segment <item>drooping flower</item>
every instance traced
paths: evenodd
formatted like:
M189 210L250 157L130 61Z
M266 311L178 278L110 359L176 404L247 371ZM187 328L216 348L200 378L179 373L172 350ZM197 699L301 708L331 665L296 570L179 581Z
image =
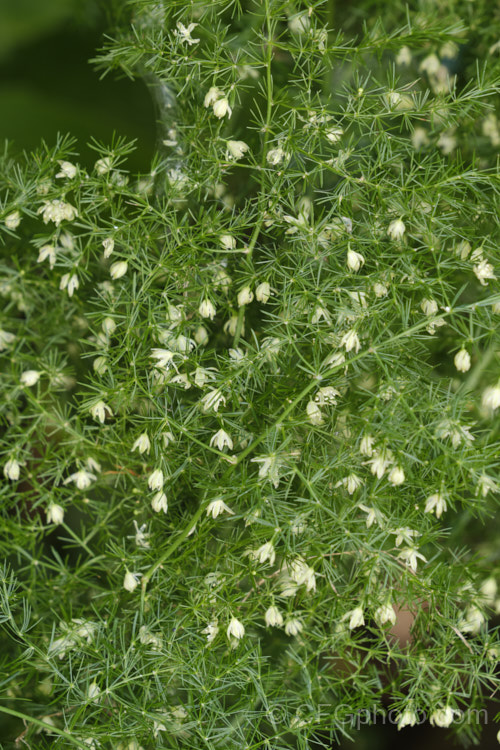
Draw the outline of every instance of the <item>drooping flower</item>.
M430 513L435 512L436 517L440 518L443 512L447 510L446 500L443 494L439 492L433 494L427 498L425 508L425 512Z
M5 463L3 471L6 478L12 481L18 481L20 474L20 464L16 459L12 458Z
M227 637L229 638L233 637L238 640L244 637L245 631L244 625L234 616L231 619L227 629Z
M63 484L67 484L70 482L74 482L78 489L83 490L90 486L92 482L96 480L96 475L84 469L79 470L68 477L64 480Z
M62 524L64 519L64 509L59 504L51 503L46 511L46 515L47 523L52 523L56 525Z
M127 261L117 261L111 265L110 270L110 275L113 280L117 280L122 277L126 274L128 269L128 265Z
M387 230L387 233L391 239L396 241L401 239L405 232L406 228L404 222L400 219L396 219L391 222Z
M226 146L227 146L226 157L232 159L237 160L242 158L249 150L249 146L243 141L228 140Z
M454 363L457 370L461 372L466 372L470 369L471 365L471 359L470 355L467 350L462 349L454 356Z
M133 592L138 585L139 574L131 572L127 570L123 580L123 586L128 592Z
M281 613L276 606L272 605L266 610L265 617L265 622L268 627L281 627L284 621L283 617Z
M40 371L32 370L27 370L22 373L20 379L21 384L29 387L35 385L38 381L40 379L41 373Z
M218 450L223 451L226 447L232 450L233 448L233 442L230 436L225 430L221 428L213 435L210 441L210 447L216 446Z
M132 447L132 451L138 450L140 454L149 453L151 446L151 444L147 433L142 433L135 441Z
M164 475L162 469L155 469L149 476L148 481L148 485L151 491L155 491L162 490L164 482Z
M101 423L104 423L106 416L106 412L109 416L113 416L113 413L111 409L104 401L100 400L90 408L90 412L93 418Z
M234 516L234 512L221 498L217 498L209 503L207 507L206 512L207 516L211 515L213 519L216 519L221 513L226 512Z

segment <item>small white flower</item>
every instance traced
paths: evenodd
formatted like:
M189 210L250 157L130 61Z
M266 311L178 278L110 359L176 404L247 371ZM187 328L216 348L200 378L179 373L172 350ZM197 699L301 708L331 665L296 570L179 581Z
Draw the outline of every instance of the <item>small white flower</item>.
M268 282L262 282L256 287L255 294L257 300L263 303L267 303L271 295L271 290L270 286Z
M316 402L311 400L307 405L306 410L309 421L314 425L320 425L324 423L323 416L321 410Z
M298 585L306 584L306 591L312 591L316 589L315 571L309 566L308 566L302 558L298 557L290 564L289 569L291 579Z
M335 488L343 486L347 489L348 493L351 495L363 484L363 480L358 476L353 473L346 477L336 483Z
M212 108L214 114L217 118L221 119L227 115L230 119L232 111L227 98L224 96L214 103Z
M395 625L396 621L396 613L392 605L389 602L377 608L374 614L374 618L378 625L381 626L387 623L391 623L391 625Z
M490 386L486 388L483 392L482 397L482 406L487 409L494 411L500 407L500 381L496 386Z
M375 441L373 437L369 435L365 435L361 440L360 445L360 453L365 456L371 457L373 453L373 446Z
M52 523L56 525L62 524L64 519L64 510L59 504L51 503L46 511L46 515L47 523Z
M220 96L223 96L223 93L216 87L211 87L205 96L204 100L204 104L205 108L207 108L215 103Z
M73 274L65 273L61 278L59 288L62 290L66 289L69 297L73 297L72 296L75 290L79 288L79 280L77 274Z
M380 514L375 508L366 506L361 503L357 505L361 510L367 514L366 523L366 527L369 528L373 525L374 522L378 522Z
M216 519L221 513L226 512L234 516L234 512L220 497L210 502L207 507L206 512L207 516L211 515L213 519Z
M255 560L262 564L269 562L270 566L274 564L276 555L274 545L270 542L266 542L254 551L251 552L251 557Z
M354 330L350 330L345 334L341 340L341 345L345 347L346 351L349 352L353 350L357 353L361 346L359 338L357 334Z
M241 307L249 304L254 300L254 295L249 286L245 286L238 294L237 298L238 306Z
M49 260L49 265L52 270L54 266L56 259L56 248L51 245L43 245L39 250L39 254L37 259L37 263L40 263L47 259Z
M180 22L176 22L177 29L174 33L179 39L180 43L186 43L192 45L198 43L201 39L192 39L191 33L198 24L196 23L191 23L186 27Z
M404 222L400 219L396 219L391 222L388 227L387 232L391 239L396 241L401 239L405 232L406 228Z
M279 484L279 464L276 455L271 455L269 456L265 456L252 458L250 462L260 463L259 471L258 475L260 479L268 478L270 480L276 489Z
M408 46L403 46L399 51L396 57L396 64L400 65L407 66L411 63L412 57L411 51Z
M131 572L127 570L123 580L123 588L132 593L138 585L139 574Z
M462 372L466 372L470 369L471 365L471 358L469 353L465 349L461 349L454 357L454 363L457 370Z
M42 373L40 371L32 370L27 370L22 373L20 379L21 384L29 387L36 384L40 378Z
M83 490L90 486L92 482L96 480L96 475L84 469L82 469L77 472L71 475L64 480L63 484L67 484L70 482L74 482L79 490Z
M155 469L149 476L148 480L148 484L149 488L153 491L162 490L164 482L164 475L161 469Z
M314 399L320 406L331 405L335 405L337 402L337 397L341 394L336 389L330 386L326 386L319 389Z
M59 161L60 167L60 172L56 174L56 178L62 178L73 179L76 175L78 170L75 165L68 161Z
M107 173L111 170L112 166L112 160L110 156L101 158L96 161L94 167L99 175L103 175Z
M132 451L138 450L140 454L149 453L151 446L151 444L147 433L142 433L135 441L132 447Z
M42 217L45 224L52 220L58 227L63 220L72 221L78 214L77 209L70 204L58 199L55 199L51 201L45 201L43 205L39 208L37 213L42 213Z
M343 129L339 128L329 128L325 130L325 135L327 139L331 143L337 143L341 138L343 134Z
M394 486L398 486L402 484L405 480L405 476L404 472L402 468L396 465L390 472L388 476L388 481Z
M417 723L418 719L417 715L414 711L410 709L406 709L403 713L397 716L397 725L398 731L407 726L413 726Z
M199 314L204 318L208 318L213 321L216 313L216 309L212 302L208 299L204 299L201 303L198 309Z
M206 628L202 630L202 634L207 635L207 642L211 644L216 637L219 631L218 622L217 617L207 624Z
M498 492L500 488L496 482L492 478L487 475L483 473L479 478L478 483L476 489L475 495L481 494L483 498L487 496L489 492Z
M101 424L104 423L106 416L106 411L110 417L114 415L110 407L101 400L94 405L90 408L90 412L95 421L99 421Z
M435 710L431 715L429 719L431 724L440 727L445 728L449 727L452 723L454 719L454 711L448 705L444 708L440 708Z
M487 260L483 259L478 264L473 266L473 270L476 276L482 285L485 286L487 285L487 280L496 280L496 276L494 272L494 267Z
M412 544L412 541L414 537L420 536L420 533L408 527L400 527L390 532L396 535L395 545L398 547L402 544L403 541L408 544Z
M308 32L310 28L310 20L308 12L302 12L290 17L288 21L288 27L291 33L295 34L300 35L304 34Z
M127 261L117 261L111 265L110 270L110 275L113 280L116 280L122 277L126 274L128 269L128 265Z
M136 520L134 520L135 533L134 538L136 545L141 548L150 548L150 544L148 540L150 534L146 532L147 526L148 525L144 524L139 527Z
M19 211L15 211L10 214L4 219L4 223L6 227L11 230L15 230L19 225L21 221L21 216Z
M202 410L206 412L212 409L217 412L221 403L225 406L226 400L222 393L219 389L213 389L203 396L201 400Z
M112 253L113 252L115 243L113 238L109 237L103 240L102 244L104 248L104 258L109 258Z
M419 66L419 71L426 72L429 76L433 76L437 74L441 66L441 63L438 57L435 53L431 53L424 58L421 62Z
M362 607L358 606L346 615L345 618L349 617L349 629L352 630L365 624L363 611Z
M365 462L371 466L371 473L379 478L380 480L393 460L392 454L390 450L385 449L380 451L375 451L372 458L369 461Z
M272 165L277 165L283 161L287 155L284 150L280 147L269 150L266 156L267 162Z
M458 629L463 633L468 633L475 634L479 632L486 619L483 613L475 605L467 608L465 615L458 623Z
M231 438L227 432L221 428L212 437L210 441L210 446L213 447L213 446L217 447L219 451L223 451L227 446L231 451L233 448L233 442Z
M347 254L347 265L349 269L355 272L359 271L360 268L364 265L365 261L364 256L361 254L352 250L349 247Z
M440 518L443 512L447 511L447 506L445 498L440 492L435 493L427 498L425 508L425 512L430 513L435 512L436 517Z
M286 621L285 626L285 633L290 636L295 636L299 634L303 629L303 624L300 619L296 618L291 618Z
M167 513L168 507L168 500L166 494L162 491L158 491L154 496L151 502L151 506L154 512L158 513L162 512Z
M16 459L11 458L5 463L3 471L4 471L4 476L11 481L15 481L19 479L20 473L20 465Z
M419 559L425 562L427 561L425 557L414 547L410 547L408 548L402 549L400 553L398 554L398 558L401 559L408 564L411 569L416 572L417 568L418 560Z
M283 617L281 613L276 606L272 605L266 610L265 615L265 622L268 627L281 627L284 621Z
M388 289L386 285L380 282L376 282L373 286L373 290L376 297L378 298L386 296L388 293Z
M174 353L169 350L161 348L153 348L150 356L152 359L156 359L157 363L156 366L162 369L168 369L173 363Z
M237 618L233 616L231 620L227 629L227 637L229 638L233 637L239 640L244 636L245 630L244 626Z
M227 144L226 158L237 160L242 158L249 149L249 146L243 141L228 140L226 146Z
M93 369L99 374L103 374L108 370L106 357L102 356L96 358L93 362Z
M490 576L481 585L480 589L481 597L485 602L491 606L494 604L497 595L498 587L496 580Z
M207 329L203 326L198 326L194 334L194 338L196 343L200 346L205 346L209 341L209 337Z

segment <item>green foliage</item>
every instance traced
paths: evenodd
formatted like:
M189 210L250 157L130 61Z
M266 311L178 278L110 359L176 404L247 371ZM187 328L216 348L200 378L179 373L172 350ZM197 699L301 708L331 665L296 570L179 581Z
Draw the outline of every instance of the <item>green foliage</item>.
M3 584L1 595L4 711L27 721L23 737L52 747L253 749L327 746L354 731L351 716L391 708L401 728L425 714L437 726L452 726L463 741L477 741L481 725L464 711L479 711L498 688L498 632L491 621L497 608L498 534L493 523L498 493L499 332L499 180L492 148L500 142L497 118L499 53L489 35L474 40L475 24L488 5L444 3L439 18L426 9L391 8L383 24L376 13L278 1L187 3L131 2L97 59L97 67L145 79L157 104L159 149L149 175L133 176L126 169L132 145L118 138L109 146L93 142L98 159L91 172L76 164L75 143L67 138L16 161L5 152L0 169L4 247L0 287L5 303L0 325L4 481L1 488ZM403 612L411 612L411 633L401 629Z

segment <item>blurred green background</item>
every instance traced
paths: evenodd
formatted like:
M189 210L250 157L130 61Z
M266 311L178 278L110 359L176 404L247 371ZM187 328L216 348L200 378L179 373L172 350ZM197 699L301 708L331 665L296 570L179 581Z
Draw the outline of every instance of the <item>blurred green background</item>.
M69 133L77 138L81 162L91 166L96 156L86 145L91 136L110 144L113 132L137 140L137 150L130 156L129 167L135 171L148 171L155 144L154 110L146 87L139 81L133 82L126 78L118 79L111 75L101 80L88 62L102 42L103 34L109 27L112 0L0 0L0 141L8 140L13 143L15 151L37 148L43 138L51 145L57 133Z

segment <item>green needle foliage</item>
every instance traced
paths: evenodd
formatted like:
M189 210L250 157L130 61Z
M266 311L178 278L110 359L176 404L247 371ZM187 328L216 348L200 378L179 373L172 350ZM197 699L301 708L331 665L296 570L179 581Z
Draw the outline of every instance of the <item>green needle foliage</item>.
M496 627L499 536L494 520L499 487L499 177L495 154L500 138L496 109L500 77L500 17L487 0L356 4L357 8L320 2L136 0L117 9L117 21L96 61L97 68L144 79L157 103L159 144L150 174L135 176L126 171L132 145L118 138L109 146L94 142L97 163L89 173L78 165L74 141L65 137L15 161L5 150L0 167L2 236L0 344L2 351L1 620L3 713L20 718L17 735L33 747L150 748L241 750L326 747L355 732L359 716L389 714L401 729L420 720L451 729L465 742L478 742L486 700L498 694L500 644Z

